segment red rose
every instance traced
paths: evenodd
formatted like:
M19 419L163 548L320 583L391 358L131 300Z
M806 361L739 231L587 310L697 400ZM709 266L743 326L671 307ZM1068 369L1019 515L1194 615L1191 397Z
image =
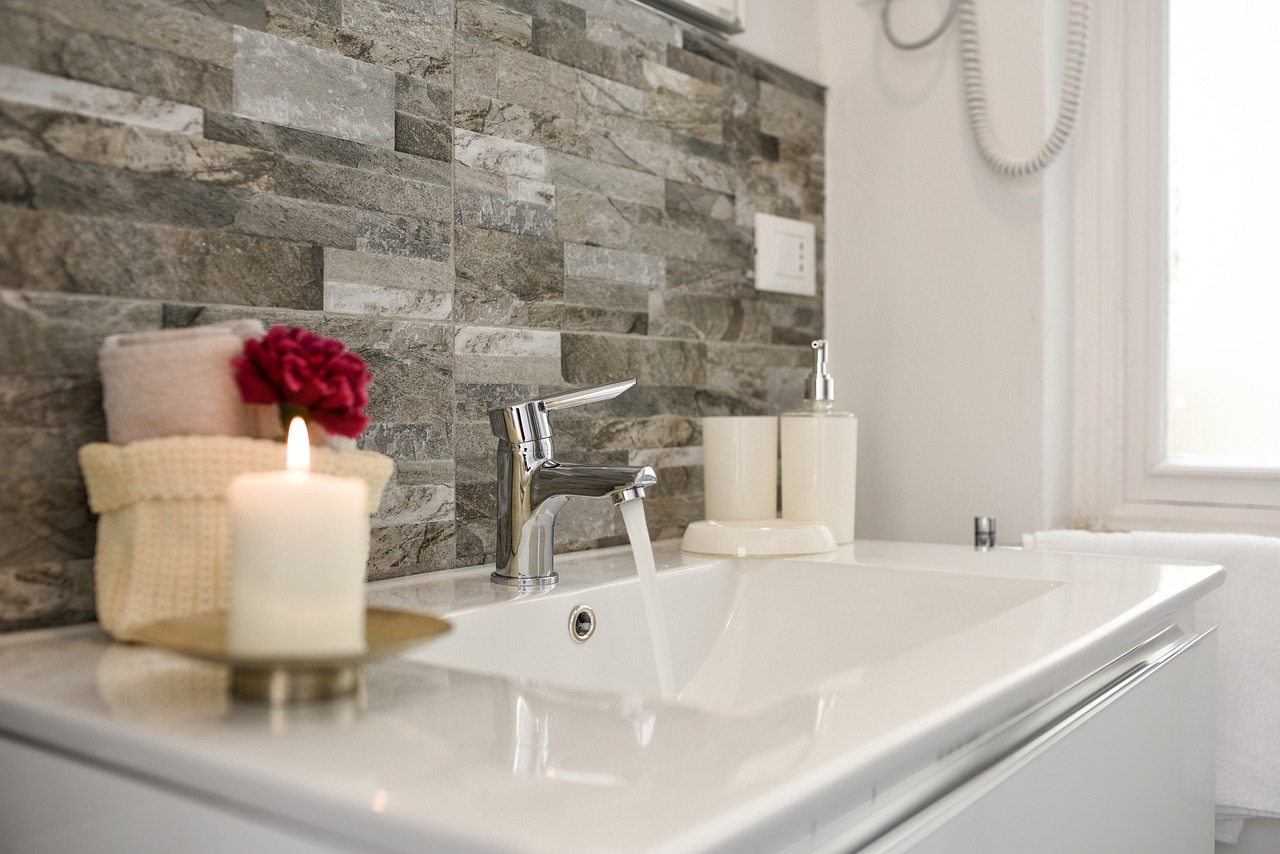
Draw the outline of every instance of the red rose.
M262 340L252 339L246 342L243 356L232 361L243 401L252 404L282 404L307 410L310 417L332 434L353 438L359 435L370 421L362 412L368 401L366 386L372 379L362 358L348 350L341 341L322 337L300 327L274 326Z

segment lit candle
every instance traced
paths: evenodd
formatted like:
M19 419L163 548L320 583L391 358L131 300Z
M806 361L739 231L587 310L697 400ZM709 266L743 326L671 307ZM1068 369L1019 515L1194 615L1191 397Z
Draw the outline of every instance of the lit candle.
M359 653L364 650L364 584L370 529L366 511L367 487L362 479L329 476L310 471L310 447L304 422L295 417L288 432L285 471L247 473L234 477L228 488L232 533L228 652L243 657L318 657Z

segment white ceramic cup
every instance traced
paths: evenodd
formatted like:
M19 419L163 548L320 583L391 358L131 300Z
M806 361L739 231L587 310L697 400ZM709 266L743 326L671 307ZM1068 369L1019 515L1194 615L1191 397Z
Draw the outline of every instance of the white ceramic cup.
M711 416L703 418L705 513L707 519L720 521L741 520L771 520L777 518L778 419L773 416Z

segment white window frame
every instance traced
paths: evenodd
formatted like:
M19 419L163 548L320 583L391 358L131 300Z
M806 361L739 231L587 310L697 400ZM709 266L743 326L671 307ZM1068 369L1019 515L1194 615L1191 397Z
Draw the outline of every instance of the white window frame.
M1166 277L1165 220L1167 0L1127 0L1095 5L1087 89L1073 155L1075 322L1073 460L1073 526L1102 530L1232 531L1280 535L1280 477L1275 469L1209 467L1162 458L1165 427L1163 423Z

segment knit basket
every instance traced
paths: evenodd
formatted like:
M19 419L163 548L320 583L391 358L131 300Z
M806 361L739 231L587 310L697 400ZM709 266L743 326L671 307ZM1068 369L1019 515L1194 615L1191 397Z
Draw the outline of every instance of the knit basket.
M284 469L285 451L283 443L240 437L175 436L143 440L124 445L98 443L82 446L79 455L92 511L99 514L94 568L98 619L105 630L117 640L132 640L134 631L149 622L226 608L229 597L230 555L230 511L224 495L232 478L240 473ZM394 466L391 458L369 451L341 451L312 447L311 468L314 472L362 478L369 486L368 514L375 513Z

